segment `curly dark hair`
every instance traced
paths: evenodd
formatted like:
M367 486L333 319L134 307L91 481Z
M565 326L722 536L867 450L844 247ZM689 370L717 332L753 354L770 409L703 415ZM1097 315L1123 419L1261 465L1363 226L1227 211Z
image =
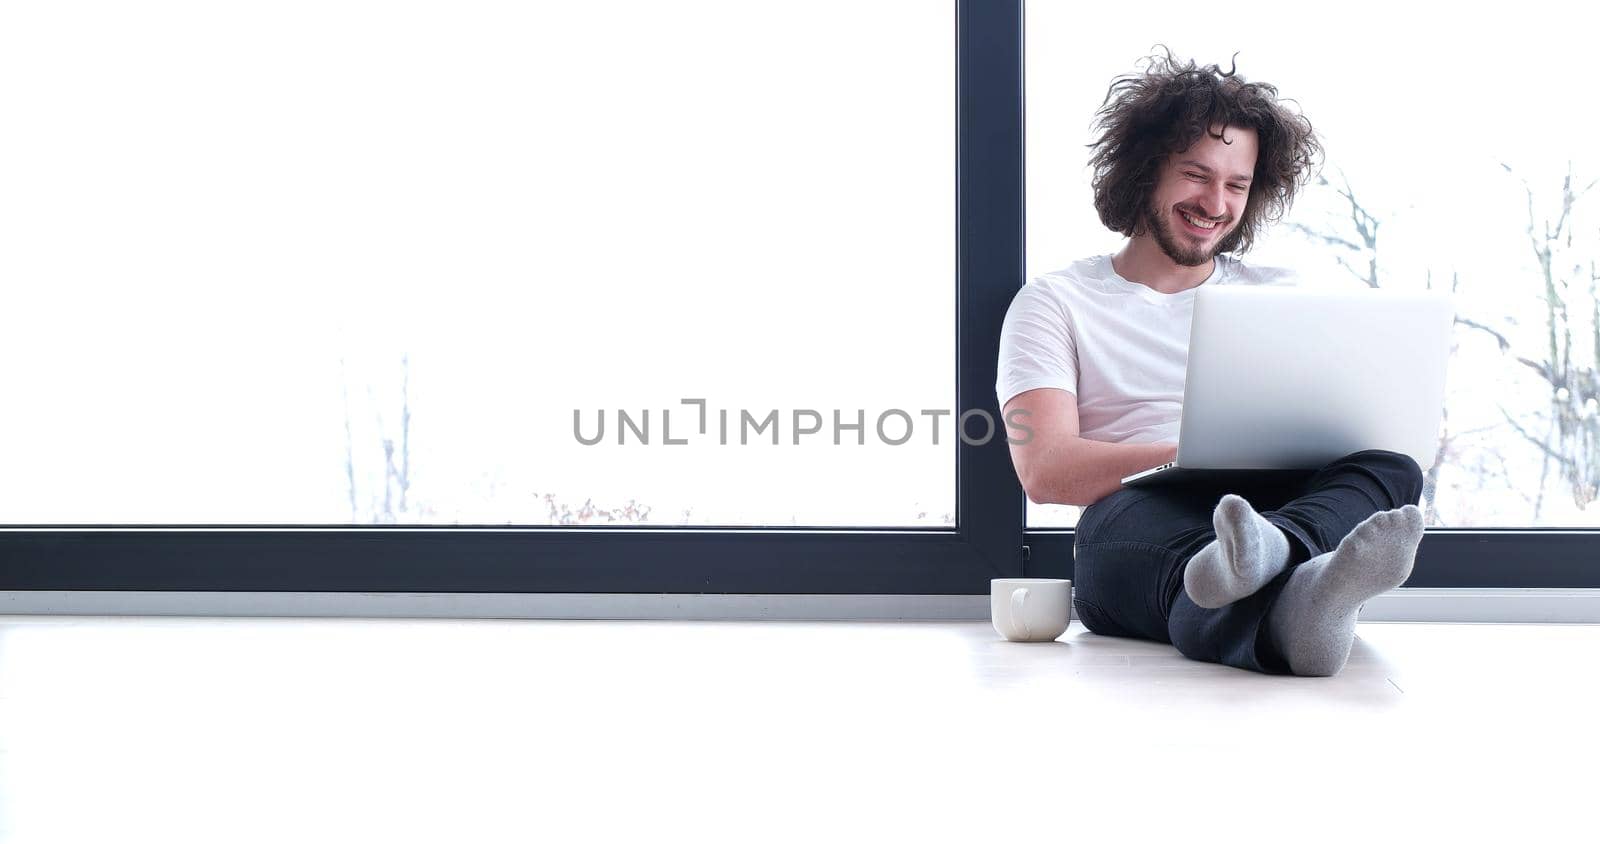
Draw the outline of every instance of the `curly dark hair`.
M1090 146L1095 208L1105 226L1129 237L1142 232L1145 209L1169 154L1188 149L1215 125L1252 128L1258 135L1258 155L1244 213L1237 227L1218 244L1216 252L1247 252L1263 226L1278 221L1290 207L1298 189L1309 181L1323 151L1308 119L1286 108L1273 85L1244 82L1232 60L1226 73L1216 64L1203 67L1179 62L1164 48L1166 56L1152 55L1144 72L1120 77L1113 82L1095 118L1102 133Z

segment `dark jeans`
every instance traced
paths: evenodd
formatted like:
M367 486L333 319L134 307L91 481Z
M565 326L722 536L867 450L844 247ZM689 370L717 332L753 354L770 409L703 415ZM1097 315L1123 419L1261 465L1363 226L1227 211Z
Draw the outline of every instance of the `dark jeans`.
M1169 642L1188 658L1273 674L1291 674L1285 658L1273 647L1263 622L1296 566L1335 547L1352 529L1374 513L1419 503L1424 479L1416 461L1405 455L1379 449L1350 454L1315 472L1245 472L1232 479L1122 489L1085 508L1078 522L1074 547L1074 611L1087 629L1098 634ZM1183 584L1187 561L1216 538L1212 513L1223 494L1238 494L1290 539L1290 567L1254 594L1217 609L1200 608L1187 596Z

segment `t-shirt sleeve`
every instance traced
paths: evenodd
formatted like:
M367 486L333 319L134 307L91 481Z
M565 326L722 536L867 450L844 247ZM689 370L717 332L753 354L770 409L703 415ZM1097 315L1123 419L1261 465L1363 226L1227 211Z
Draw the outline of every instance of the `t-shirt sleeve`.
M1045 387L1057 388L1078 394L1076 340L1065 307L1040 285L1029 283L1019 290L1009 307L1002 326L998 359L996 389L1000 407L1022 392Z

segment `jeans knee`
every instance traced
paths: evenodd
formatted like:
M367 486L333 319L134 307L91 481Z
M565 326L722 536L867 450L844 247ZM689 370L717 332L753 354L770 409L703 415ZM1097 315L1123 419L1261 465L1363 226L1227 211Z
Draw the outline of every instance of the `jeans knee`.
M1098 635L1107 636L1130 637L1129 633L1110 619L1109 615L1102 609L1094 603L1075 598L1073 602L1073 609L1074 615L1084 626L1088 631Z
M1397 485L1397 494L1401 499L1396 502L1397 506L1420 503L1425 481L1424 474L1418 462L1409 455L1398 453L1388 452L1389 457L1395 464L1395 470L1398 478Z
M1086 628L1101 635L1132 637L1166 641L1166 619L1162 604L1162 586L1170 558L1167 550L1146 543L1133 541L1110 541L1075 547L1073 575L1074 609Z
M1179 653L1190 660L1215 663L1224 662L1217 638L1218 634L1214 624L1206 623L1201 610L1191 604L1187 611L1175 604L1172 616L1169 620L1167 635L1170 642Z
M1418 462L1414 459L1407 455L1399 455L1404 459L1406 468L1406 478L1410 485L1404 503L1413 504L1420 504L1425 484L1425 476Z
M1354 453L1343 458L1338 463L1358 463L1380 473L1394 493L1396 500L1393 505L1397 508L1407 504L1420 504L1425 482L1425 477L1419 463L1409 455L1386 450L1376 449Z

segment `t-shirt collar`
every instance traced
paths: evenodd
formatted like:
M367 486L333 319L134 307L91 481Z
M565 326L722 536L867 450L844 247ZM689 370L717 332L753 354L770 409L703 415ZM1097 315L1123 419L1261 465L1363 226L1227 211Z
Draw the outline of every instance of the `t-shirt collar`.
M1213 271L1202 284L1184 291L1169 294L1159 292L1146 285L1131 281L1121 276L1114 269L1111 254L1105 254L1101 260L1101 275L1116 288L1132 293L1151 303L1166 305L1178 305L1192 302L1198 290L1205 286L1220 283L1223 277L1227 259L1221 255L1215 256Z

